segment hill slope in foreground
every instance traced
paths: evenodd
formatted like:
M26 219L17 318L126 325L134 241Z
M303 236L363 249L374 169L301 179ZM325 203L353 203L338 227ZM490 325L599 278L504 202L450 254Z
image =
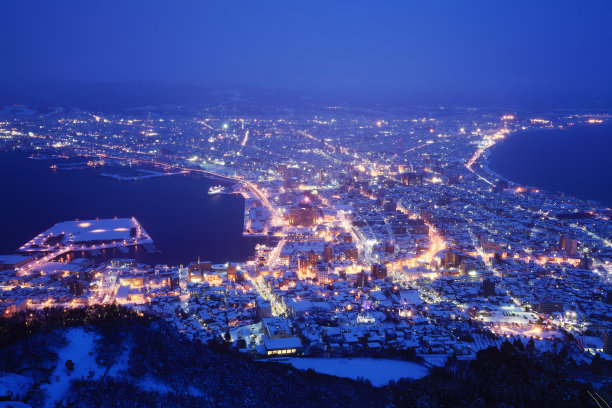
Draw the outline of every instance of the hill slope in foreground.
M451 360L442 368L432 370L431 374L419 380L402 380L377 389L366 381L357 381L298 369L286 364L253 361L248 357L232 352L223 341L208 345L189 340L165 322L115 306L66 311L54 310L25 313L13 319L0 319L0 407L10 404L1 400L23 401L33 407L288 407L314 406L337 407L548 407L598 407L611 400L612 363L596 358L590 366L578 365L564 352L539 354L528 346L506 342L498 349L493 347L479 352L476 359L468 364Z

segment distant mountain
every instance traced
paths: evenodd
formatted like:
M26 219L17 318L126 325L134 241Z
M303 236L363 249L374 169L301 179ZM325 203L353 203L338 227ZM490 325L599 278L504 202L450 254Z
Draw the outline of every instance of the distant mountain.
M467 93L462 95L418 94L403 92L380 92L354 91L342 93L334 92L311 92L276 89L265 89L246 86L242 84L218 84L209 86L151 81L136 81L109 83L103 82L53 81L22 83L4 81L0 86L0 106L13 105L26 105L43 111L51 107L61 107L65 109L78 108L83 110L103 112L122 112L130 110L176 110L186 113L214 107L243 113L266 114L276 111L291 114L295 111L312 112L331 106L342 106L375 110L406 109L421 105L433 108L459 106L472 106L521 110L567 109L609 110L612 106L612 98L591 99L575 95L565 95L557 97L518 94L506 95L494 94L482 96Z

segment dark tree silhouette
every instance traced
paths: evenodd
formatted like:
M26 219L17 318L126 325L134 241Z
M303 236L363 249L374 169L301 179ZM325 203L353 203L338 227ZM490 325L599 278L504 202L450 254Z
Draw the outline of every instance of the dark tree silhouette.
M65 366L70 372L74 370L75 366L74 362L72 360L68 359L65 363Z

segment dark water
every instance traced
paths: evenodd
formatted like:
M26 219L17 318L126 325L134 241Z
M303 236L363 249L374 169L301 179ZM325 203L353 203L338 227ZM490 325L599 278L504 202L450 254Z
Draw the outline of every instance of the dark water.
M260 240L242 237L244 206L244 199L238 195L220 195L211 197L206 193L211 185L224 184L218 181L192 175L176 175L132 181L120 181L98 175L102 173L134 173L135 169L127 167L111 168L107 167L65 171L49 169L50 164L67 162L63 160L31 160L22 152L2 152L0 158L0 254L9 254L36 235L58 222L67 220L121 217L135 217L154 240L161 253L149 254L141 248L137 252L137 258L141 261L151 263L166 263L170 265L186 264L200 258L217 263L229 261L243 261L253 254L254 247ZM133 252L125 254L115 250L112 256L123 257L134 256ZM84 162L80 158L74 162Z
M512 135L493 148L489 164L491 169L506 178L521 184L538 187L550 191L559 191L575 197L597 201L606 206L612 207L612 125L597 124L563 129L547 129L524 131Z

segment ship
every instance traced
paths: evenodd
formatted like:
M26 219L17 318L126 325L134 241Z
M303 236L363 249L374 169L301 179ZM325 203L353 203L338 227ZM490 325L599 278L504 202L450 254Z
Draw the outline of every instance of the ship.
M220 185L216 185L218 186L213 186L209 188L208 193L210 195L225 194L226 192L226 188Z

